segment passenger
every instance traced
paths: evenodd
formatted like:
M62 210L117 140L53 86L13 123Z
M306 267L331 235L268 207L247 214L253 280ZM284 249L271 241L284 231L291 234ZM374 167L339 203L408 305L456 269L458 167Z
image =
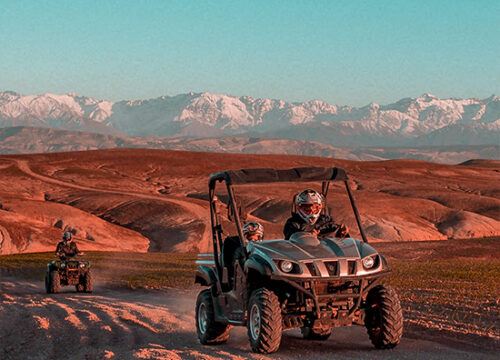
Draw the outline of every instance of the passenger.
M260 223L255 221L256 222L248 222L244 225L242 230L243 234L247 240L248 241L262 241L264 236L264 228Z
M250 242L250 241L255 242L263 241L264 235L264 228L259 222L253 221L245 223L242 229L243 234L246 240ZM236 266L236 260L240 265L243 270L244 268L244 263L246 260L246 253L244 248L240 246L240 247L236 249L234 257Z
M295 203L296 212L292 212L292 216L286 221L283 231L285 239L290 239L291 235L297 232L310 232L317 236L329 234L341 238L350 236L346 224L336 224L333 219L329 216L321 213L324 206L323 195L312 189L306 189L299 193L296 198Z
M59 242L57 245L56 252L56 256L57 256L64 260L64 259L68 259L73 257L77 255L83 255L83 253L79 251L77 246L75 242L72 240L72 236L71 232L64 232L63 236L62 237L63 241Z

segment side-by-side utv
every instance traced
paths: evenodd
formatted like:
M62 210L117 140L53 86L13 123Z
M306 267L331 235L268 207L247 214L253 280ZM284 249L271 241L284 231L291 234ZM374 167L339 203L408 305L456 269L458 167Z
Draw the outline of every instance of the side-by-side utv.
M211 175L209 181L209 195L213 240L213 254L202 254L198 256L195 282L209 288L200 292L196 305L196 326L199 339L202 344L220 344L228 340L230 326L246 326L252 350L259 353L269 353L277 351L280 345L283 330L300 328L304 339L327 340L336 326L366 325L369 337L376 348L393 348L401 341L403 330L403 318L399 298L391 287L379 284L380 280L391 273L384 257L368 245L345 171L340 168L307 167L283 170L267 169L257 169L229 170ZM280 182L322 182L322 194L326 202L329 186L332 181L344 182L362 239L346 238L336 238L333 234L318 238L313 233L297 232L288 240L279 239L254 242L246 240L242 233L241 210L234 194L234 185L261 184ZM228 205L237 234L225 237L217 210L216 183L224 182L228 193ZM235 259L235 253L243 254L244 259Z

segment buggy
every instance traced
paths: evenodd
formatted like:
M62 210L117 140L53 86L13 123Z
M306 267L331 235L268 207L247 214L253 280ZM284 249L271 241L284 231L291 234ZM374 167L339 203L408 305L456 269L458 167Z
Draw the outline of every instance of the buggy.
M212 174L209 179L209 200L212 230L213 254L198 254L195 282L208 288L199 293L196 304L196 325L199 341L203 344L220 344L228 341L230 326L246 326L252 351L259 353L272 353L279 349L283 330L300 328L304 338L312 340L327 340L336 326L364 325L375 348L393 348L401 341L403 330L403 317L399 299L394 289L380 284L380 280L391 273L385 258L368 244L348 181L347 173L341 168L306 167L283 170L267 169L252 169L230 170ZM339 181L344 183L362 240L351 238L335 238L332 234L319 238L310 233L300 232L293 234L289 240L278 239L255 242L246 240L242 232L241 210L234 192L234 186L249 184L261 184L277 182L322 182L322 195L326 201L329 187L332 181ZM225 237L217 207L215 193L216 183L224 182L228 195L229 220L234 222L237 234ZM235 253L243 254L243 260L235 259ZM328 212L326 205L322 211Z

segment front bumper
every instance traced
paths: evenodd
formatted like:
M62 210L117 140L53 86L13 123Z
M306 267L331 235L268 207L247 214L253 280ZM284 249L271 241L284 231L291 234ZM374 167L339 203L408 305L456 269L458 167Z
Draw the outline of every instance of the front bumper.
M390 275L392 271L388 269L375 273L357 276L342 276L325 278L321 277L312 277L296 279L285 276L271 274L271 280L282 281L291 286L313 301L314 305L312 310L316 318L321 318L321 304L326 304L346 300L353 299L354 303L347 313L347 317L353 315L359 308L362 300L366 295L382 278ZM341 284L351 283L359 283L360 284L343 289ZM333 283L335 286L328 286Z

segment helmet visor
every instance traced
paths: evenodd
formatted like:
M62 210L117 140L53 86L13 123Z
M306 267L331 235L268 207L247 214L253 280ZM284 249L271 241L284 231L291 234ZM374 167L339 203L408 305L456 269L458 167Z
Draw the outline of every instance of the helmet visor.
M309 215L315 215L319 213L320 213L322 208L320 204L315 203L313 204L300 204L298 205L298 209L302 211L304 214Z
M252 241L261 241L263 237L261 233L250 233L246 235L247 240Z

